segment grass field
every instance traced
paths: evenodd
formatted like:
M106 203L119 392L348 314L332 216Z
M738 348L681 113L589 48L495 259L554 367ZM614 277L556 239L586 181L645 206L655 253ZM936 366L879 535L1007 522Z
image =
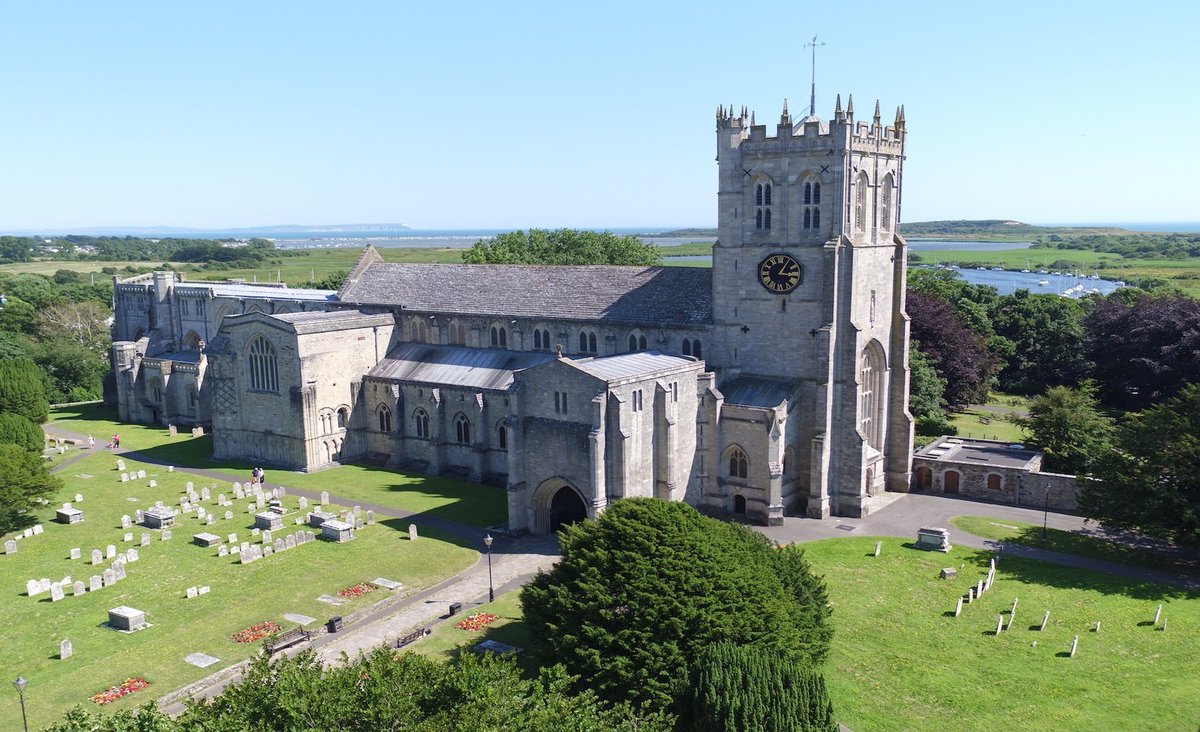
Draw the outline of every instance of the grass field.
M112 454L101 451L65 468L66 488L53 505L83 493L86 521L69 527L50 522L52 508L41 513L45 534L20 540L18 554L0 557L0 614L6 621L4 665L11 677L21 674L30 681L26 695L35 729L58 718L67 707L87 701L88 696L136 675L146 678L152 686L110 706L139 705L258 651L259 644L236 644L228 636L266 619L289 627L282 613L297 613L320 619L345 614L382 598L383 589L336 607L315 599L379 576L403 582L410 591L427 586L468 567L479 555L474 549L430 528L423 529L421 541L408 541L405 521L385 521L363 528L356 540L342 545L315 541L245 566L218 556L218 548L202 548L189 542L193 533L237 534L241 541L255 541L247 500L228 508L216 506L219 492L233 499L230 483L217 482L209 501L200 503L219 518L211 527L189 514L179 516L171 541L161 541L161 533L134 526L134 542L125 542L120 518L157 501L175 505L189 479L200 489L215 481L125 456L128 470L146 469L148 479L121 483ZM51 604L47 593L31 598L24 594L26 580L47 577L56 582L65 575L86 582L112 563L91 566L90 551L112 544L122 551L137 545L141 559L127 565L128 577L114 586ZM104 628L109 608L126 605L146 611L150 629L127 635ZM203 670L185 663L185 655L198 651L220 658L220 664ZM0 705L0 729L19 729L18 707L14 704ZM281 538L295 531L298 498L288 496L286 526L273 534ZM123 444L137 443L153 435L122 424ZM211 586L210 594L190 600L184 596L188 586ZM75 656L58 660L59 640L71 639ZM149 547L138 546L142 532L153 535ZM82 548L82 560L68 559L72 547Z
M370 465L346 465L314 473L305 473L274 470L268 472L268 482L315 491L327 491L350 503L369 503L454 521L481 528L504 522L507 516L507 500L504 491L491 487L438 477L407 474ZM192 438L188 432L172 437L162 427L116 423L114 410L97 405L85 405L54 410L51 415L52 424L73 432L96 435L98 445L106 444L113 432L121 434L122 448L142 451L148 460L181 468L218 470L248 479L252 465L240 460L213 460L211 436Z
M1180 556L1170 555L1148 549L1135 548L1126 543L1120 543L1101 537L1050 528L1046 530L1046 541L1042 540L1043 526L1007 519L1000 521L986 516L964 515L951 518L951 523L957 528L983 538L998 540L1096 559L1157 569L1165 569L1185 574L1200 574L1200 563Z
M498 596L494 602L481 605L472 609L470 613L489 613L497 615L497 620L481 631L467 631L456 628L454 623L445 622L435 626L431 635L412 646L412 651L439 660L449 660L459 653L465 652L483 640L493 640L523 649L528 647L530 640L527 626L523 623L518 591L515 590ZM536 668L525 656L518 659L524 670L532 675L536 673Z
M828 582L836 633L827 678L838 718L854 730L1196 730L1200 713L1200 598L1170 588L1005 556L992 589L978 602L964 605L962 617L952 618L956 598L985 573L987 554L958 546L948 555L914 550L905 539L884 539L882 556L872 557L876 538L824 540L804 545L808 558ZM994 636L998 616L1009 610L1014 598L1019 598L1013 629ZM1170 629L1161 633L1148 626L1160 601ZM945 565L960 568L957 580L940 580L937 573ZM1080 635L1077 657L1065 658L1074 635ZM1047 608L1052 614L1045 632L1035 630ZM1096 620L1103 624L1099 633L1090 632Z
M987 405L971 405L963 411L949 414L950 422L958 428L958 436L1000 440L1013 443L1022 442L1027 439L1023 430L1011 421L1010 415L1027 416L1028 397L1000 392L994 392L989 395Z

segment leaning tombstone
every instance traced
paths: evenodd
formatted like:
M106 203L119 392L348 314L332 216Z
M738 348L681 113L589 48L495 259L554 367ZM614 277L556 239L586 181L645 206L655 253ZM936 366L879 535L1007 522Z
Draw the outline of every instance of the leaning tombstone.
M1073 658L1075 656L1077 648L1079 636L1075 635L1072 641L1069 653L1069 657Z
M1152 625L1157 625L1159 621L1161 615L1162 609L1162 604L1159 604L1156 609L1152 623Z
M1003 614L998 615L998 620L997 625L995 631L995 635L998 636L1000 635L1004 628L1004 618Z
M26 590L27 595L31 597L38 595L41 591L41 586L39 581L35 579L31 579L27 581Z
M1043 619L1039 627L1039 631L1044 631L1048 622L1050 615L1050 611L1046 610L1044 614Z
M60 660L65 660L70 658L73 654L72 642L68 639L65 639L60 642L60 649L59 656Z

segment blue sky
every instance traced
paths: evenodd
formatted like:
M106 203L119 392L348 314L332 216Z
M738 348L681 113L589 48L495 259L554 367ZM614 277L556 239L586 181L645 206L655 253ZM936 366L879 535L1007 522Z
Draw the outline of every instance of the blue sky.
M905 104L909 133L903 208L904 221L1001 217L1033 222L1200 220L1196 180L1200 153L1190 137L1200 112L1195 76L1200 69L1200 2L1156 2L856 3L556 2L113 2L15 2L0 6L0 104L0 230L121 225L214 227L375 222L405 223L417 228L709 226L715 224L714 110L719 103L754 109L760 122L775 123L785 96L794 115L805 113L809 95L809 53L802 46L816 33L824 43L817 56L817 114L831 117L835 93L854 94L857 116L868 117L878 97L886 121Z

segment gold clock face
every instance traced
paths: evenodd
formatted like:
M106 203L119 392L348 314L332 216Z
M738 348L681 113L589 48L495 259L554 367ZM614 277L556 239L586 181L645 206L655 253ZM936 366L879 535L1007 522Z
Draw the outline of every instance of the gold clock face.
M800 284L802 279L802 266L792 257L785 254L773 254L764 259L759 266L759 279L764 288L772 292L782 294L790 292Z

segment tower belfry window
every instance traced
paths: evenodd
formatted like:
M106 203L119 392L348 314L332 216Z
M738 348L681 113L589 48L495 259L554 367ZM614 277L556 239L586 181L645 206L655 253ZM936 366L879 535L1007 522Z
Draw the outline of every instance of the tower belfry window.
M755 189L755 228L759 230L767 230L771 229L772 212L772 184L768 182L761 182L756 184Z
M802 220L804 229L815 229L820 227L820 193L821 187L819 181L809 180L804 183L802 200L804 205Z

